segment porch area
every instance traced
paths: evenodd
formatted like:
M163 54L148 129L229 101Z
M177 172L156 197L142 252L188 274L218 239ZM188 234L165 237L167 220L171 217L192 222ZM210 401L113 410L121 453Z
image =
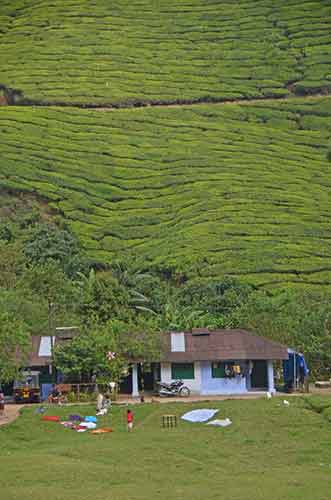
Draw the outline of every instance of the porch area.
M120 393L130 394L132 398L137 398L142 394L155 398L157 392L158 382L169 384L177 380L182 380L185 386L190 389L192 397L250 395L259 394L268 392L272 394L276 392L274 382L274 369L272 360L243 360L238 361L197 361L190 363L173 363L167 362L153 363L147 372L139 363L133 364L128 377L122 383L120 387Z

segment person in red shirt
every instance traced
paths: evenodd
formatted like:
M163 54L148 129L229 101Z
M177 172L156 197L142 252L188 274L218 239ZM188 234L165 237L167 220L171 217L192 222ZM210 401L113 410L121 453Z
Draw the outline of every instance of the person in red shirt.
M132 432L133 426L133 413L129 408L127 411L127 424L128 432Z

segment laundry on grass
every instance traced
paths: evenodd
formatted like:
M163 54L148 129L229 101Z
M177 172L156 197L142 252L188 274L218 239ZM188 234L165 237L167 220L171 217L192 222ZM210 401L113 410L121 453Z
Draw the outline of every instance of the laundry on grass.
M218 419L213 420L207 423L206 425L218 426L222 427L226 427L232 424L232 421L228 418L222 420Z
M181 416L181 419L189 422L196 423L202 423L207 421L213 417L219 411L216 409L197 409L186 413L185 414Z

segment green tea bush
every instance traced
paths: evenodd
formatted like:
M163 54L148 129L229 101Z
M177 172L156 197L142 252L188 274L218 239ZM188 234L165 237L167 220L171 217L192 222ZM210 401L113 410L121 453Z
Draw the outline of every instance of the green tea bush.
M89 258L105 264L128 255L135 255L143 264L190 269L202 258L208 258L209 266L203 270L203 276L215 279L225 275L237 277L242 281L268 287L290 284L329 287L331 283L331 269L328 262L330 229L327 215L330 211L329 179L330 173L328 151L330 143L331 100L328 96L241 104L221 105L206 104L189 106L116 110L109 112L63 108L6 107L0 112L0 137L1 143L0 186L33 192L45 199L64 221L65 226L77 236Z
M234 2L205 2L201 0L156 2L142 2L138 0L100 0L92 5L86 0L73 0L65 3L61 0L41 0L36 8L34 3L17 0L2 0L0 6L0 49L1 85L17 90L12 95L13 102L29 104L35 102L64 104L134 106L150 103L183 103L257 97L280 97L293 92L301 95L330 91L330 10L327 0L313 0L304 5L301 1L274 0L238 0Z

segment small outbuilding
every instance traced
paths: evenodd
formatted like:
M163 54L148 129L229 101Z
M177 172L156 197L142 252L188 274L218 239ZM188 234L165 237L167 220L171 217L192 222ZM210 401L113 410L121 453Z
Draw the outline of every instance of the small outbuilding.
M25 368L21 372L21 376L22 380L16 380L14 383L14 392L16 387L30 386L38 390L38 399L46 400L52 388L53 384L59 381L57 372L52 366L52 352L55 346L62 342L73 339L79 333L77 328L74 327L70 328L57 328L54 336L47 335L37 336L31 336L31 346Z

